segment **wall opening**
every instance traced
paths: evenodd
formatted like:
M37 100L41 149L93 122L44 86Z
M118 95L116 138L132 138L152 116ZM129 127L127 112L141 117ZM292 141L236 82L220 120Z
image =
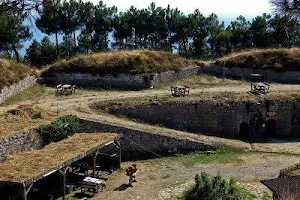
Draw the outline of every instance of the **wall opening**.
M276 137L276 129L277 125L276 120L272 119L270 119L266 121L266 133L267 137Z
M249 126L247 122L243 122L240 124L240 127L239 131L240 129L239 133L240 137L249 137Z

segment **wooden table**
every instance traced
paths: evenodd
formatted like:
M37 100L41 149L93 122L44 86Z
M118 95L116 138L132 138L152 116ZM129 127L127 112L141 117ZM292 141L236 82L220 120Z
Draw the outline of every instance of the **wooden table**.
M60 84L58 85L57 86L57 92L60 92L60 94L72 94L74 92L75 94L75 87L77 86L73 85L66 84L64 85Z
M269 89L269 84L261 82L253 82L255 83L251 83L251 92L253 93L260 94L264 94L268 93Z
M93 193L98 193L100 189L101 192L105 186L106 183L105 180L89 177L85 177L85 178L82 182L80 188L81 186L81 192L84 192L88 190L92 190Z
M179 85L177 86L171 86L171 90L172 96L178 97L181 96L185 96L189 94L189 87L187 86L183 86Z

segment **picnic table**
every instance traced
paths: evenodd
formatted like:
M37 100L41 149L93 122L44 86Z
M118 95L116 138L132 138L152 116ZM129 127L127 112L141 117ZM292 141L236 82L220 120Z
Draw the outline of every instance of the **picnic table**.
M268 93L270 85L269 87L269 84L262 82L254 82L256 83L251 83L251 92L253 93L260 94L264 94Z
M187 86L183 86L179 85L177 86L171 86L171 92L172 96L179 97L179 96L183 96L183 97L189 94L189 89L191 89Z
M83 181L82 181L80 186L81 190L81 192L90 191L92 191L94 194L99 192L99 190L102 191L106 184L106 181L102 179L99 179L91 177L85 177Z
M251 88L251 93L258 94L265 94L269 92L270 85L268 83L264 82L264 78L263 75L259 74L251 74L251 84L250 82Z
M63 84L59 84L58 86L57 84L57 92L61 94L66 94L64 95L75 93L75 91L76 85L71 85L67 84L61 85Z

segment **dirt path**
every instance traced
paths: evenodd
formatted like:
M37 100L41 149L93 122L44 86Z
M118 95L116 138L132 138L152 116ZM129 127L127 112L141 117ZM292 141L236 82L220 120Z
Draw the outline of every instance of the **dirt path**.
M243 142L239 140L234 140L208 136L190 133L141 123L119 118L111 115L95 113L90 109L89 105L95 102L138 97L150 97L170 95L170 91L165 89L155 90L157 89L138 91L109 91L103 90L99 91L89 90L79 90L74 95L68 96L55 96L55 89L51 88L47 88L46 94L35 101L27 101L12 105L0 107L0 114L21 104L32 104L47 109L53 109L65 114L75 114L82 117L99 120L104 123L108 123L123 126L130 128L175 136L178 137L199 140L209 144L225 144L234 147L240 147L265 152L283 152L296 154L300 154L299 141L279 141L268 143L255 143L251 145L248 143ZM234 92L238 93L243 92L249 92L249 84L242 83L239 85L233 85L209 87L205 87L191 90L191 94L199 94L204 95L207 93ZM278 91L285 93L291 91L291 92L300 90L300 85L293 85L271 84L271 92Z
M300 156L292 156L268 154L261 153L263 154L250 154L242 157L242 162L226 164L199 164L187 166L177 162L163 159L159 159L140 161L136 162L140 170L140 171L137 177L138 182L134 183L134 187L127 188L123 185L128 182L124 172L114 172L110 177L107 183L107 188L102 192L97 195L94 199L155 199L178 199L186 188L193 184L193 179L196 173L207 172L213 175L219 174L225 177L236 177L237 181L243 186L247 186L247 188L261 198L265 192L269 193L266 187L259 183L260 180L274 178L278 177L280 169L296 163L300 162ZM121 167L125 168L132 163L123 163Z

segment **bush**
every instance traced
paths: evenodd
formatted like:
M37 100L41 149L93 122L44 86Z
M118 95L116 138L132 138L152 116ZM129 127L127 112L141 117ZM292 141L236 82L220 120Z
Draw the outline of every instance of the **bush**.
M81 124L80 119L75 116L70 115L68 116L61 117L57 119L50 124L46 125L43 125L39 127L39 132L41 135L45 143L48 144L52 142L57 142L62 140L72 135L81 130Z
M234 200L245 199L243 193L244 193L236 184L235 180L232 177L229 181L218 176L212 178L206 173L202 172L200 176L197 174L195 177L195 185L189 190L184 194L184 198L182 199L189 200L197 200L201 199L202 200Z

